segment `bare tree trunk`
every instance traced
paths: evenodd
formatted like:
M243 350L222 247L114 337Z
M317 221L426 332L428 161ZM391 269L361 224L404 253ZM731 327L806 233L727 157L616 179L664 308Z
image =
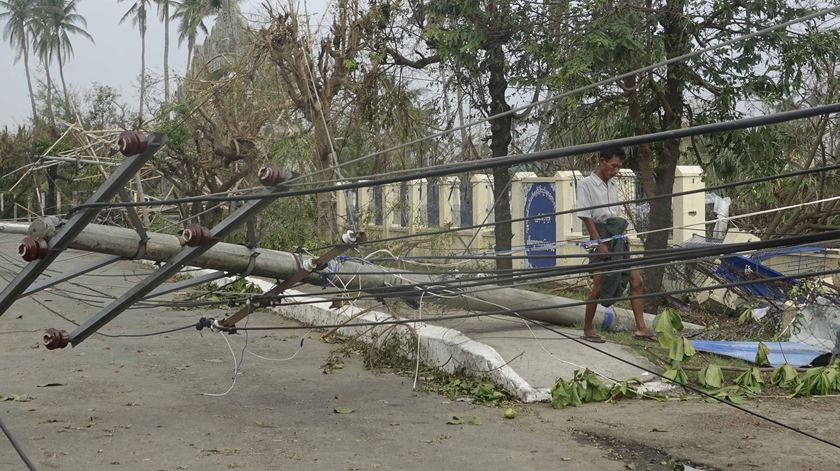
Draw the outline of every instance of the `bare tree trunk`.
M146 79L145 70L146 44L145 39L145 28L141 27L141 66L140 89L140 98L138 118L138 127L142 126L143 121L145 94L146 91L145 86Z
M165 33L164 40L165 41L164 48L164 93L165 102L168 103L170 100L169 66L170 27L169 0L163 0Z
M325 242L333 241L336 237L336 213L333 200L332 193L326 192L316 194L316 233L319 239ZM324 126L324 121L329 124L327 118L328 108L322 103L323 108L325 115L323 121L319 119L314 119L314 135L316 151L315 159L317 168L320 170L328 168L333 165L331 157L331 147L327 130ZM330 180L334 179L336 174L335 169L321 173L321 179L326 180Z
M494 207L495 227L495 244L497 252L508 253L511 248L512 236L510 199L509 194L510 166L493 167L494 182L493 187L495 203ZM490 115L511 111L505 96L508 85L505 74L506 70L504 51L500 43L488 51L488 67L490 74L488 89L490 97ZM508 155L508 149L512 139L512 116L508 114L491 120L491 146L492 157L499 157ZM512 257L496 257L496 270L512 270Z
M37 124L38 118L32 84L30 70L29 66L28 47L27 43L28 39L24 37L23 47L23 51L24 61L27 83L31 106L32 110L33 122Z
M47 82L47 109L50 120L50 124L54 129L55 125L55 116L53 107L52 88L52 84L49 64L49 60L45 57L43 61L44 63L45 71Z
M685 76L684 65L677 63L667 65L666 71L664 107L662 126L663 130L679 129L682 125L682 116L685 105L684 100ZM671 58L684 54L689 48L688 30L685 25L683 16L686 0L669 0L660 21L663 27L666 58ZM645 241L645 250L659 250L667 248L669 233L666 229L672 226L672 197L651 200L650 209L649 229L656 232L650 233ZM676 139L662 142L660 164L656 166L656 191L659 195L672 193L676 167L680 156L680 140ZM654 267L644 271L645 288L646 292L661 292L663 285L664 267ZM645 311L656 313L663 300L659 298L646 298Z
M57 54L59 67L60 77L62 85L64 98L65 108L65 112L69 117L72 113L70 100L68 91L64 76L63 69L63 59L60 46L57 50Z
M653 197L656 193L654 174L652 150L650 144L642 144L635 147L635 156L639 169L642 188L646 197ZM639 102L638 85L637 76L634 75L625 79L624 82L628 106L628 113L634 126L634 131L637 135L646 134L647 130Z
M188 41L188 53L185 76L189 76L192 63L192 60L194 52L195 42L193 38L189 38Z

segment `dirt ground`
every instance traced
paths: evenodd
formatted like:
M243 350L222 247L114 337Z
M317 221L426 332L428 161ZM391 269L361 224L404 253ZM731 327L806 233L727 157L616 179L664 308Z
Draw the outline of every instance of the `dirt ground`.
M838 450L724 406L693 399L661 402L632 400L553 411L548 404L516 405L518 416L513 420L503 418L503 409L450 400L437 394L412 391L412 378L366 370L358 359L349 358L343 368L326 375L321 367L335 346L321 342L313 332L297 356L288 361L268 361L247 354L234 388L224 397L211 397L201 393L224 393L231 384L233 361L222 334L190 330L147 338L108 338L95 335L75 348L49 352L39 344L45 327L74 327L31 299L23 299L0 319L0 395L9 400L0 402L0 415L39 469L84 470L115 469L138 470L310 469L349 470L394 469L532 470L565 469L674 469L674 463L689 463L699 469L838 469ZM747 407L839 443L840 397L798 400L773 399L751 400ZM126 312L102 331L110 333L148 332L186 325L214 312L143 309ZM247 350L280 360L294 354L305 331L251 333ZM50 293L36 296L44 305L79 322L96 313L96 308ZM0 470L26 469L5 438L0 436ZM138 278L83 278L89 283L118 294ZM294 325L275 315L261 314L250 321L254 325ZM238 358L243 348L244 334L229 337ZM110 270L113 275L138 269L127 262ZM465 418L464 425L446 425L452 415ZM353 413L338 414L335 407L351 408ZM477 416L481 425L468 424ZM5 276L17 270L7 266Z

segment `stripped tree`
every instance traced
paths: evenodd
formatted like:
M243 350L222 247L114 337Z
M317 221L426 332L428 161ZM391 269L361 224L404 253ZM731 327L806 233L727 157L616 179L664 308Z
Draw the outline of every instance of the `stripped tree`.
M334 180L337 175L334 165L338 158L335 147L334 101L349 83L363 46L363 24L366 14L357 0L341 0L336 3L329 31L319 37L310 36L306 27L302 28L298 18L299 12L291 7L282 7L278 12L266 4L271 23L261 32L260 42L275 64L281 83L294 104L295 110L312 126L312 138L314 147L313 160L314 168L319 171L318 180ZM316 197L317 213L316 220L317 236L324 240L334 240L336 227L335 209L331 194L319 193Z

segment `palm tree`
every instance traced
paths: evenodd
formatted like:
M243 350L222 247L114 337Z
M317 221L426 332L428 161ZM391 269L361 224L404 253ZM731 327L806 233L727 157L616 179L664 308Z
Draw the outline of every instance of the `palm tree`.
M189 73L193 56L196 41L199 30L208 35L208 29L202 20L212 12L211 0L183 0L175 4L175 13L172 17L179 20L178 30L179 34L179 44L182 44L186 39L188 48L187 69L187 73Z
M169 68L169 51L170 35L169 37L171 16L170 13L170 6L174 6L178 3L174 0L154 0L158 5L158 11L159 17L163 20L165 28L164 65L164 92L165 102L169 102L170 97Z
M147 14L151 0L135 0L133 4L120 20L121 24L125 22L128 18L132 18L132 23L138 27L141 38L141 72L140 99L138 120L138 124L142 124L143 120L143 111L145 96L145 78L146 74L145 67L145 37L147 29ZM125 0L117 0L121 2Z
M45 64L48 80L48 90L50 86L49 69L50 60L55 53L58 62L65 103L65 109L69 112L71 105L63 71L63 67L67 59L72 56L74 51L70 36L72 34L80 35L94 42L93 37L85 30L87 23L84 17L76 13L78 0L39 0L35 3L36 19L33 25L36 47Z
M6 24L3 34L4 39L8 41L16 53L15 59L19 60L22 55L24 62L28 89L32 110L33 122L37 124L38 120L35 101L32 86L29 64L29 44L30 23L33 19L34 15L34 10L32 4L29 0L0 0L0 8L5 9L0 15L0 20L5 20Z

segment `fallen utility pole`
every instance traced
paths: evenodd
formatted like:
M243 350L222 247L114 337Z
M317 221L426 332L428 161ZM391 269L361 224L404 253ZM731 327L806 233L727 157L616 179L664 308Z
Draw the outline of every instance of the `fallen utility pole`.
M479 311L497 311L507 309L529 309L521 315L530 319L568 326L579 325L583 322L584 306L555 307L580 301L521 289L503 287L461 288L450 278L434 277L427 275L403 275L378 265L346 259L328 264L321 270L312 270L299 281L320 286L325 285L327 276L336 285L357 288L365 291L387 295L389 291L403 292L408 286L418 284L428 285L433 292L436 284L445 286L451 294L426 298L455 308ZM251 249L241 245L219 242L190 261L191 266L216 270L220 272L245 274L273 279L285 280L300 273L302 267L317 265L316 257L261 248ZM118 227L89 224L72 241L69 248L127 258L134 258L141 241L137 231ZM143 259L165 263L181 250L185 242L183 237L152 232L148 232ZM632 330L636 324L631 310L614 307L610 313L599 305L595 321L603 330ZM44 218L33 223L27 232L49 241L59 221L54 218ZM0 233L19 231L21 226L0 225ZM655 316L645 313L646 323L650 326ZM417 288L416 294L404 296L416 299L423 289ZM698 325L685 325L690 329L703 329Z
M68 246L79 232L96 217L98 211L83 209L72 214L70 218L56 230L49 242L35 238L26 238L18 251L29 263L5 288L0 295L0 317L6 311ZM116 196L133 175L138 172L166 141L166 135L154 133L147 136L137 132L125 131L119 136L118 145L121 152L126 158L90 197L87 203L106 203Z

